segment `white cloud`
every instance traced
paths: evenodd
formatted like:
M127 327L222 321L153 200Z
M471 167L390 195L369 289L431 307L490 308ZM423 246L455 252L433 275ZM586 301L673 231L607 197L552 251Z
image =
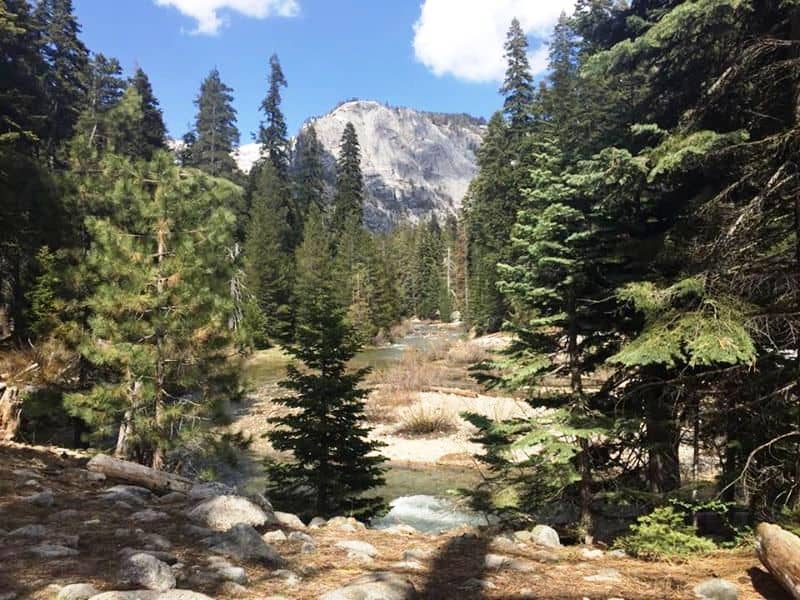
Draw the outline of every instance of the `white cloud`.
M549 37L562 11L569 13L574 9L575 0L423 0L420 17L414 26L414 50L417 59L437 75L449 74L461 79L478 82L502 80L506 67L503 55L503 46L510 23L515 16L527 34L543 40ZM543 72L547 64L547 48L543 45L531 54L531 64L534 75Z
M227 10L237 12L245 16L260 19L272 16L290 17L298 15L300 9L298 0L154 0L158 6L172 6L185 15L195 19L197 23L197 27L194 33L212 35L216 34L225 22L225 17L220 15L220 11Z

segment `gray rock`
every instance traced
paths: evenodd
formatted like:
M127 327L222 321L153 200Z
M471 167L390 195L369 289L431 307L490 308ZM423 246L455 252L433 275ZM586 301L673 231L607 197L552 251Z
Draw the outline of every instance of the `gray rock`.
M303 543L300 550L302 554L310 554L315 552L317 548L316 544L315 543L311 543L305 542L307 543Z
M240 523L235 525L226 532L217 535L211 538L211 551L239 560L256 560L272 566L283 566L283 561L275 549L264 541L258 533L251 525Z
M420 532L412 526L407 524L401 523L402 524L397 524L387 527L383 531L387 533L393 533L407 535L412 535Z
M345 532L355 532L366 529L366 526L352 517L337 516L327 521L326 528L335 529Z
M172 565L178 562L178 560L176 556L170 553L158 550L124 547L117 553L121 556L126 559L137 554L147 554L166 564Z
M128 556L123 563L120 573L120 583L127 586L141 586L147 589L160 592L164 592L176 587L176 579L174 573L166 563L159 560L150 554L139 553Z
M413 600L417 599L417 593L412 583L402 576L388 572L375 572L361 577L355 580L348 585L323 595L320 600Z
M161 505L181 503L187 501L187 496L181 492L173 491L157 498L156 502Z
M508 556L490 553L485 555L484 560L484 564L487 569L500 569L505 567L511 563L513 559Z
M590 548L583 548L581 551L581 558L589 560L595 560L603 558L604 554L602 550L598 549Z
M261 536L263 540L268 543L279 543L287 540L287 535L281 530L276 530L265 533Z
M212 600L214 599L200 593L187 590L177 589L173 589L165 592L160 592L148 590L124 591L116 591L106 592L93 597L89 600Z
M39 538L47 537L50 532L48 528L40 524L29 524L13 530L8 535L14 537Z
M221 567L215 569L216 574L221 580L230 581L242 585L248 584L248 578L245 569L241 567L230 565Z
M116 485L102 491L100 498L105 501L114 503L121 502L130 505L142 506L152 500L152 493L147 489L139 486L127 485Z
M288 539L289 541L296 542L308 543L316 545L316 542L313 537L305 533L297 531L289 533Z
M168 539L161 535L156 533L142 533L137 534L137 539L145 545L145 546L159 550L168 550L172 547L172 543Z
M170 517L166 512L156 511L149 508L134 513L130 515L130 519L139 523L148 523L166 519Z
M434 557L435 553L433 550L421 548L411 548L413 549L406 550L403 554L403 560L407 561L411 560L418 561L425 561L430 559Z
M56 597L56 600L86 600L101 593L92 585L87 583L77 583L68 585L67 585L60 589Z
M57 544L43 543L28 549L29 553L41 558L46 558L50 559L55 558L64 558L78 555L80 553L75 549Z
M13 591L11 592L4 592L0 593L0 600L16 600L18 597L18 593Z
M54 495L49 491L43 491L36 494L24 498L24 501L35 506L42 507L50 507L55 503Z
M322 527L323 527L327 524L327 520L321 517L314 517L309 523L308 527L312 529L316 529Z
M284 584L289 587L295 587L300 583L301 579L297 574L289 570L281 569L273 572L273 576L274 576L283 580Z
M491 540L491 546L499 550L508 552L509 551L514 551L519 549L517 543L504 536L497 536Z
M236 489L232 487L219 482L214 481L210 482L197 483L193 485L189 493L189 498L192 500L203 500L217 496L232 495L236 495Z
M48 521L53 521L62 523L76 519L80 517L80 512L74 509L65 509L49 514L47 518Z
M196 506L188 512L189 518L216 531L225 531L238 524L246 524L252 526L260 526L274 521L274 516L248 499L240 496L223 495L209 498Z
M206 538L213 535L215 533L211 529L191 524L189 524L184 527L184 531L194 536L202 538Z
M536 525L531 532L530 541L538 545L551 548L557 548L561 546L558 534L553 528L545 525Z
M423 571L426 567L421 563L414 560L405 560L403 561L395 562L390 565L392 569L397 570Z
M11 471L16 477L21 478L29 479L30 478L41 478L44 476L40 472L30 469L18 469Z
M621 574L616 569L604 568L606 569L601 569L594 575L586 576L582 579L586 581L596 583L616 583L621 581Z
M219 592L222 597L244 597L250 595L248 589L241 584L231 581L225 581L219 585Z
M701 600L738 600L739 594L739 590L736 585L726 580L717 578L713 578L704 581L694 587L693 590L695 597Z
M306 527L300 518L296 514L274 511L274 516L278 524L293 529L305 529Z
M335 543L335 546L346 550L350 553L362 555L372 558L376 557L378 555L378 551L373 545L366 542L355 540L346 540Z

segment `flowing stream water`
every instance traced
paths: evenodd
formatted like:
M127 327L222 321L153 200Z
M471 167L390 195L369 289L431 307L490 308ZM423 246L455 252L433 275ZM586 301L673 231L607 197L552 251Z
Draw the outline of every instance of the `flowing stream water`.
M388 513L373 521L373 527L383 528L398 524L406 524L424 532L436 532L465 524L470 525L486 524L486 517L467 510L454 498L456 490L474 488L480 478L475 469L432 465L390 463L386 472L386 485L375 491L388 501L391 507ZM461 328L440 326L435 324L417 323L407 336L390 345L366 348L351 361L354 367L368 366L374 369L384 368L400 361L406 349L415 348L424 351L443 343L455 341L465 335ZM287 357L276 350L259 353L258 361L251 361L246 371L246 378L250 387L273 385L284 376ZM263 491L266 481L264 473L253 473L246 479L245 486L248 490Z

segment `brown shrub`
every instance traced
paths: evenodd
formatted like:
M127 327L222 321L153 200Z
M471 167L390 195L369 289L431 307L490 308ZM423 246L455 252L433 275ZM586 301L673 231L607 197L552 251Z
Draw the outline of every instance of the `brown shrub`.
M396 433L412 436L421 436L451 433L456 430L456 418L451 414L440 409L427 409L423 407L420 407L407 411L403 417L400 426L397 428Z

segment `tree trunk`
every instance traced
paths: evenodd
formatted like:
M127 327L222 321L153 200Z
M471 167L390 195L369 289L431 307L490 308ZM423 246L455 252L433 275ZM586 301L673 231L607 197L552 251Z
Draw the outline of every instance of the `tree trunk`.
M90 471L98 472L110 477L128 481L155 491L164 492L176 491L184 493L188 493L193 485L191 480L180 476L151 468L137 463L121 460L99 453L88 462L87 467Z
M679 432L673 412L674 405L660 389L655 389L647 393L645 410L646 432L646 446L648 453L648 478L651 492L658 494L664 494L680 487L680 466L678 453L679 445Z
M800 600L800 538L776 525L763 523L756 528L756 551L759 558L764 565L789 593L795 600Z
M159 470L165 467L166 459L163 439L167 434L164 427L165 397L165 368L163 352L163 327L157 319L156 330L156 385L154 403L155 424L156 432L156 444L153 450L152 467ZM158 245L157 252L157 260L159 267L157 275L157 290L159 297L163 294L165 277L161 268L167 251L166 246L167 224L165 218L159 222L157 236ZM156 201L159 195L156 191Z
M21 425L22 405L22 400L19 395L19 389L15 386L8 386L3 391L2 396L0 396L0 441L13 441L17 436Z

